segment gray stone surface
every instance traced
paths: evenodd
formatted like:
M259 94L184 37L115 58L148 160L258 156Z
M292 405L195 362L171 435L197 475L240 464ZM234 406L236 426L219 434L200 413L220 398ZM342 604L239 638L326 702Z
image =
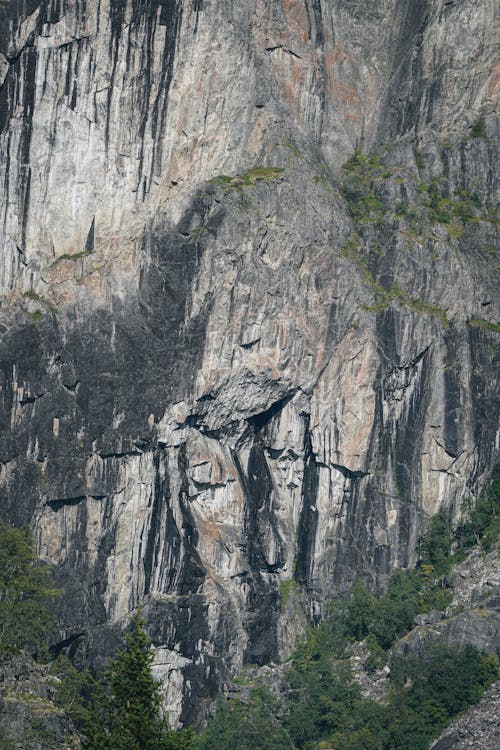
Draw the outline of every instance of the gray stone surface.
M428 640L438 640L452 643L473 645L481 651L494 655L500 653L500 598L498 594L499 582L499 547L498 542L487 555L479 549L473 550L464 561L453 568L447 582L453 592L453 601L446 612L433 611L416 618L417 626L399 642L399 646L403 651L420 654Z
M431 750L497 750L500 744L500 683L498 682L488 689L479 703L453 722L451 726L447 728L436 742L431 745Z
M499 542L487 554L479 548L473 549L461 563L454 565L447 578L446 585L454 596L452 602L446 611L433 610L415 617L415 627L395 643L390 652L423 658L430 643L454 645L471 645L484 653L497 656L500 651L500 600L498 596ZM390 657L388 653L387 664L371 674L365 666L370 653L364 640L353 645L353 654L351 661L354 676L361 688L365 697L378 701L383 700L391 686L389 678L390 670ZM487 695L495 696L490 713L494 716L496 709L496 693L489 691ZM477 750L483 750L478 735ZM475 715L475 707L471 707L471 715ZM480 710L477 720L484 714ZM488 750L489 745L485 745L484 750Z
M157 650L156 671L166 684L165 704L173 723L203 716L221 685L245 663L261 665L286 655L305 622L300 608L280 607L280 583L294 578L308 614L320 614L324 600L359 577L381 591L393 566L414 564L416 542L426 518L444 506L458 517L463 498L481 491L498 450L498 243L494 209L499 192L495 2L283 0L126 1L9 0L0 11L0 389L0 486L2 515L14 524L31 523L41 557L55 565L66 592L53 647L99 666L140 601ZM341 166L359 145L382 158L361 180L372 197L356 214L356 186ZM440 212L472 201L468 216L440 223Z
M73 725L63 710L54 702L59 682L58 678L50 674L50 667L34 662L28 655L22 655L2 664L0 676L0 741L6 750L78 750L80 746L80 738Z

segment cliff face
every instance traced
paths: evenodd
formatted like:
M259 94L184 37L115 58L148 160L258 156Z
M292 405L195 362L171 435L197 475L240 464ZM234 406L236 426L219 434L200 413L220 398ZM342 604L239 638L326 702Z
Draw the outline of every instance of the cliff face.
M302 610L319 615L325 597L361 578L382 589L393 566L415 562L415 544L426 517L445 506L458 516L463 498L479 492L498 450L497 349L498 313L497 165L499 64L495 57L495 3L397 0L246 0L9 0L0 11L0 110L1 376L0 484L2 514L13 523L31 523L41 556L55 565L67 591L61 606L60 646L98 662L136 605L143 601L171 716L184 722L201 713L228 676L247 662L262 664L284 655L302 626Z
M15 657L7 663L3 663L0 679L0 736L3 746L11 750L77 750L81 748L80 738L72 722L61 708L55 701L60 681L51 671L47 665L38 664L24 654Z

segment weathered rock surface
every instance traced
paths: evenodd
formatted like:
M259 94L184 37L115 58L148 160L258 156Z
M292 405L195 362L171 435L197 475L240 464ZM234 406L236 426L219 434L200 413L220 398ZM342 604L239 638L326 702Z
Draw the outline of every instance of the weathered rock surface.
M477 750L496 750L500 743L500 726L498 718L500 714L500 682L497 682L488 689L477 706L473 707L451 725L431 747L431 750L466 750L470 748Z
M397 643L400 649L411 653L420 654L428 640L437 640L452 643L473 645L482 652L493 654L500 653L500 549L498 542L488 554L484 554L480 549L476 549L461 563L454 567L448 579L448 584L453 590L453 601L445 613L435 611L417 617L417 627Z
M500 604L500 545L496 543L489 552L485 553L482 549L476 548L468 555L464 561L454 566L446 583L453 589L453 602L452 607L469 609L479 605L485 605L489 601L498 608Z
M417 615L414 628L396 642L391 650L392 654L401 654L423 657L430 643L465 645L471 645L482 652L497 656L500 651L500 579L500 544L496 542L490 552L485 553L479 548L473 549L462 562L453 566L446 583L454 598L445 612L435 610ZM366 642L353 643L351 662L353 676L360 686L364 697L382 702L391 687L389 653L386 664L374 671L367 670L366 665L370 655Z
M0 677L0 726L2 746L10 750L77 750L80 746L80 738L71 721L54 700L59 680L51 674L48 667L35 662L25 655L3 664Z
M138 603L143 601L172 720L188 721L203 714L226 677L246 663L264 664L287 653L304 617L281 603L280 583L294 578L310 614L320 613L324 599L359 577L382 589L393 566L415 562L415 544L426 517L445 506L458 517L463 497L479 493L498 450L498 245L495 203L498 196L498 81L494 2L283 0L236 3L229 0L9 0L0 11L0 155L1 333L0 470L1 514L14 523L31 523L41 557L54 564L66 589L55 648L98 663ZM376 165L347 174L339 168L360 144L381 157Z

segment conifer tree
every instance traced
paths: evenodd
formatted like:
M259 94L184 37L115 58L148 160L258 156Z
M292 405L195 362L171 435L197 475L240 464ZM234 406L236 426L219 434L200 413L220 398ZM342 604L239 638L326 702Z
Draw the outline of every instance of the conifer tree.
M125 635L126 646L124 650L118 652L105 673L105 687L101 686L94 695L93 706L89 713L86 730L86 740L84 746L87 750L189 750L192 735L189 731L175 732L170 730L166 721L160 715L160 683L155 680L151 672L153 657L151 642L144 629L144 622L139 611L132 623L131 631Z
M47 634L54 626L55 620L49 611L48 604L51 599L61 593L52 586L51 572L48 566L41 565L36 557L31 536L27 529L11 528L0 519L0 663L23 649L34 651L44 648Z

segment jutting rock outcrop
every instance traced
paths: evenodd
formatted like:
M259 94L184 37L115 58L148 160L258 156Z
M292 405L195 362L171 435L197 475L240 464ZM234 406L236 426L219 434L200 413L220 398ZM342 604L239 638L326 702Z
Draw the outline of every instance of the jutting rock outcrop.
M172 721L202 717L215 693L245 663L265 664L286 654L307 617L320 617L324 600L359 578L381 591L393 567L414 564L416 542L427 517L446 507L458 518L464 497L475 497L485 483L498 450L498 260L497 169L499 64L495 56L495 3L430 0L244 0L7 0L0 10L0 163L1 331L0 482L2 516L17 524L31 524L40 556L54 565L65 588L55 649L99 665L138 603L143 602Z

